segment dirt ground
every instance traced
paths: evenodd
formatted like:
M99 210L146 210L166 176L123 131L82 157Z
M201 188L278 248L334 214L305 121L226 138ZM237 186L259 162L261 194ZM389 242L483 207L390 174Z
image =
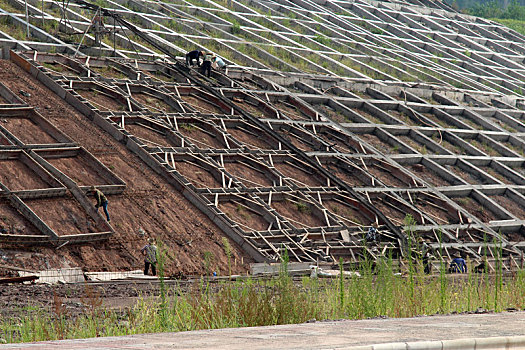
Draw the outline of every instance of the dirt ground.
M376 178L385 183L386 186L391 187L406 187L406 183L405 185L399 178L395 176L391 173L385 170L378 168L375 164L374 166L373 164L368 166L368 171L369 169L370 174L374 175Z
M236 222L240 224L242 229L247 232L254 231L264 231L268 229L269 223L260 215L238 203L230 202L226 202L224 203L220 203L219 206L220 210L224 212L231 219Z
M472 173L464 170L458 166L454 166L446 165L445 167L453 172L459 177L465 181L470 184L475 185L483 184L483 180L479 177Z
M2 199L0 202L0 227L8 231L6 233L11 233L33 235L39 235L40 231L30 222L26 218L19 214L17 210L11 205L7 199ZM2 262L0 259L0 265Z
M440 206L439 203L434 203L430 201L425 198L414 198L415 205L419 210L434 220L439 224L456 224L460 222L453 212L449 212L446 208Z
M339 168L336 164L327 163L323 165L324 167L340 179L347 183L349 185L353 187L361 187L365 185L370 183L370 181L366 181L362 179L365 175L356 171L351 173L348 170Z
M57 285L39 284L18 284L14 285L0 284L0 318L14 317L27 314L23 310L31 309L52 311L57 304L63 304L67 317L73 317L83 313L88 307L98 305L109 310L124 310L131 307L141 298L147 298L159 295L160 289L158 281L140 281L138 282L111 282L88 284L84 283L78 284ZM177 280L176 285L183 290L190 288L189 282ZM168 291L173 289L174 283L167 281Z
M321 183L317 177L314 177L316 174L309 173L308 171L299 169L289 164L283 163L274 163L275 168L284 175L288 177L299 186L302 187L305 185L313 187L318 186L322 186L326 184Z
M127 107L116 101L110 97L105 95L101 93L97 90L76 90L77 93L86 99L91 103L97 108L102 111L116 111L127 110Z
M172 144L166 137L152 130L143 127L139 125L135 125L126 125L125 127L127 131L128 131L137 137L143 142L149 146L171 147L176 145Z
M501 174L492 168L487 166L484 167L478 166L478 168L495 178L505 184L511 185L514 183L510 179Z
M379 139L376 135L372 134L359 134L358 136L366 142L368 143L377 149L381 152L387 154L397 154L401 153L399 149L400 148L393 147L385 142Z
M372 123L379 124L385 124L385 122L383 120L372 115L362 109L356 108L351 108L352 110L368 120Z
M308 120L312 119L302 114L297 108L286 102L280 102L276 101L272 103L274 107L280 111L280 113L281 113L289 117L290 119L295 120Z
M463 197L459 198L454 198L452 200L461 206L470 213L482 221L487 222L499 219L494 213L487 208L483 206L475 200L471 198L467 197Z
M0 245L4 258L0 262L32 270L78 266L89 271L122 271L140 268L144 265L140 250L145 243L145 238L137 234L139 228L143 228L147 234L163 242L168 254L167 275L190 274L198 274L204 271L204 252L211 252L213 256L212 268L220 274L227 271L227 258L222 242L223 232L161 177L155 173L124 146L118 142L17 66L9 61L0 60L0 80L15 93L23 89L30 92L30 97L19 96L72 139L90 152L101 162L127 183L127 188L122 194L108 196L111 223L116 233L109 241L90 244L63 246L58 254L54 249L46 247L35 247L22 250L5 244ZM59 212L66 211L61 203L52 203L45 211L44 221L63 221L55 223L59 232L69 233L78 228L74 220L63 215L57 216ZM243 266L237 265L235 272L245 271L252 260L231 241L233 249L233 259L244 262Z
M221 149L226 148L223 142L220 140L218 135L213 136L202 130L200 128L198 125L186 124L182 124L179 129L179 132L186 138L196 146L200 148L212 148Z
M428 168L420 164L416 164L414 165L410 165L406 167L415 173L414 174L435 186L449 186L452 184Z
M249 103L245 102L241 102L233 100L236 105L253 115L260 118L273 118L276 116L274 115L270 115L263 110Z
M516 202L515 202L508 197L504 195L499 195L495 196L491 196L491 198L501 206L512 214L521 219L525 218L525 209Z
M39 126L31 121L30 119L24 118L13 118L9 117L2 120L2 125L10 132L21 141L26 144L51 144L58 142L53 138Z
M188 180L194 184L198 188L221 188L222 185L214 178L212 174L202 168L197 166L190 162L179 161L181 162L176 162L176 170L181 174Z
M237 140L244 144L250 149L258 149L256 148L265 149L273 149L273 147L265 141L263 137L257 135L257 137L237 128L228 128L228 132ZM262 135L265 136L267 135Z
M322 222L319 218L315 216L309 206L305 203L299 200L299 201L290 202L290 201L286 199L282 201L273 201L271 205L276 211L288 220L295 226L299 228L317 227L322 226L326 226L327 224Z
M48 162L82 186L86 186L95 184L98 185L102 185L111 184L99 175L88 160L81 156L77 156L75 157L53 158L47 159Z
M248 167L240 163L236 162L225 162L224 166L227 171L234 176L247 187L251 188L254 187L270 187L274 185L274 184L266 173ZM273 181L277 182L277 178Z
M185 95L181 96L181 98L197 111L201 113L208 114L220 114L224 113L221 109L214 105L207 103L200 99L196 97L187 95Z
M386 216L395 224L402 225L405 217L406 217L406 212L403 208L399 207L397 203L391 204L393 203L387 204L388 200L379 197L377 198L372 198L372 204L375 206ZM415 216L414 218L419 225L420 221L419 216Z
M133 93L132 96L135 100L142 104L147 109L154 113L164 112L165 113L170 113L175 112L175 109L170 106L166 103L160 99L143 93Z
M408 136L404 135L402 136L397 136L398 138L406 144L411 147L415 150L423 154L434 154L436 153L431 150L426 148L426 146L419 143L414 140Z
M328 208L333 214L337 215L339 219L343 220L348 226L366 225L370 224L370 220L365 217L359 210L352 208L350 206L342 204L341 202L334 200L324 200L323 202L324 206Z
M283 130L282 129L279 133L296 147L301 150L305 152L310 152L315 150L310 143L306 140L301 139L301 138L293 133Z
M46 183L32 170L20 160L4 160L0 161L0 181L12 191L34 189L41 189L50 187L50 185Z
M328 117L333 120L337 122L343 123L346 122L351 122L346 116L339 112L337 112L332 108L326 105L323 105L319 104L314 106L316 108L323 113Z
M328 132L321 132L317 134L317 136L322 139L329 144L333 145L332 148L342 153L356 153L356 151L354 150L348 145L343 142L338 138L332 135Z

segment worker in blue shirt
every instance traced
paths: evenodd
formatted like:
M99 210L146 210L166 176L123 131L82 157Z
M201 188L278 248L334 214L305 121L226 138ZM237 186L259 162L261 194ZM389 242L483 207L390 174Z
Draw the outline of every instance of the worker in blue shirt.
M467 271L467 266L465 260L462 258L460 253L459 252L454 255L454 258L450 264L449 271L449 272L454 273L466 273Z
M375 221L370 227L365 237L366 241L369 242L376 242L378 233L377 227L378 229L378 225Z
M200 58L204 56L204 52L203 52L199 50L193 50L195 51L188 52L186 55L186 62L188 67L195 65L194 60L196 61L196 65L199 67L201 66L200 62Z

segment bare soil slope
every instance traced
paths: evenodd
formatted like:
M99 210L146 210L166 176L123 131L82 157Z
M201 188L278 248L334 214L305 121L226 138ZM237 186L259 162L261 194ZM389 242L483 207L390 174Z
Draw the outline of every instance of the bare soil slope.
M167 274L198 274L204 272L203 259L204 252L209 251L214 255L211 269L218 272L228 272L227 260L222 241L223 233L206 217L186 199L125 147L95 125L47 88L13 63L5 60L0 60L0 81L7 86L78 144L84 147L127 183L127 188L122 195L109 196L109 210L116 235L106 242L73 246L66 246L57 251L51 248L33 248L29 250L22 250L0 245L0 264L5 263L35 270L42 269L79 266L91 271L96 270L108 271L133 269L142 267L142 257L139 251L145 243L145 239L137 234L139 228L143 228L147 233L160 240L167 246L170 257L167 266ZM244 272L251 259L230 240L233 249L232 264L234 272ZM40 213L51 218L67 208L50 206L42 209ZM21 96L20 89L30 93L30 97ZM68 231L68 227L62 227L63 231ZM2 260L2 255L8 258Z

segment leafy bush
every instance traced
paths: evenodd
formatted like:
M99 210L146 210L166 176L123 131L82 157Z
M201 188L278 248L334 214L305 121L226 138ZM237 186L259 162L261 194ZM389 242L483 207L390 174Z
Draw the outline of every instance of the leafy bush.
M231 33L233 34L237 34L241 32L241 28L239 23L235 20L233 20L231 29Z
M497 1L494 0L486 3L478 3L473 6L466 11L470 14L479 17L490 18L524 20L525 18L525 7L518 2L514 1L505 8Z

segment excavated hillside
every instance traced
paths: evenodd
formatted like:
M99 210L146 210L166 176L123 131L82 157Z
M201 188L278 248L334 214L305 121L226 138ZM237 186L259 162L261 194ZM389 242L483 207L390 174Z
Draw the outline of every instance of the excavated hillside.
M26 91L31 96L21 96L25 102L75 142L86 149L126 183L126 189L119 195L108 195L109 209L115 234L109 240L61 247L32 247L28 251L8 242L2 243L0 248L5 264L33 270L79 266L89 271L122 271L142 268L143 259L139 251L144 245L147 237L153 237L164 243L171 258L167 260L167 275L199 274L204 272L204 252L210 252L214 257L211 268L218 272L227 273L228 267L221 231L206 217L160 176L156 174L123 145L115 140L26 72L10 61L0 60L0 82L14 92ZM64 206L63 199L36 199L40 217L50 221L54 229L59 232L72 232L79 221L87 220L84 213ZM70 172L81 182L87 185L100 184L96 169L86 164L75 162L65 162L63 170L66 174ZM6 178L16 177L23 187L31 188L35 174L26 175L21 172L17 174L17 167L2 167L2 176ZM231 241L234 272L245 271L248 263L252 260ZM143 237L138 234L139 227L144 229L148 236ZM2 210L3 221L10 213Z
M226 272L228 249L222 240L227 236L234 251L232 262L237 272L245 270L249 261L279 261L286 250L290 260L310 263L343 261L351 263L391 256L403 263L408 247L429 251L434 264L458 254L478 262L487 256L491 270L502 255L506 271L524 266L525 182L525 70L525 36L494 22L458 13L443 2L430 0L352 1L271 0L267 1L177 0L163 2L115 0L57 2L28 0L29 24L25 21L23 0L4 0L0 21L3 67L0 78L0 162L3 217L0 248L8 263L32 268L80 266L90 270L139 268L141 261L138 251L145 239L138 234L139 227L165 243L170 253L170 274L203 272L207 251L213 255L212 269ZM217 54L228 64L224 70L213 69L209 77L186 67L185 52L196 49ZM86 193L90 185L98 185L109 197L112 220L109 226L93 208ZM378 227L376 239L365 239L371 227Z

